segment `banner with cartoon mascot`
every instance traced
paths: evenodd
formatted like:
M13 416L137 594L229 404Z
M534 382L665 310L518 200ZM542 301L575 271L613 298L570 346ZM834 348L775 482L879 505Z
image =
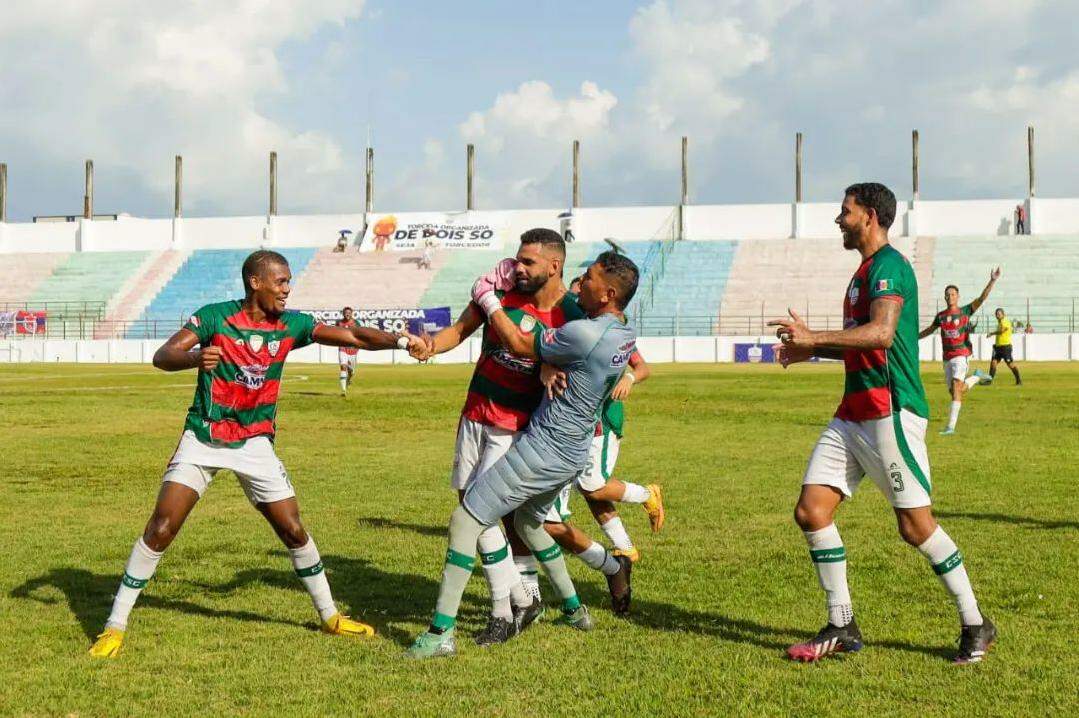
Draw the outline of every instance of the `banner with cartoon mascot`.
M439 213L372 214L368 216L368 222L360 250L364 252L379 251L422 251L425 246L449 249L473 249L482 250L497 249L503 246L507 223L506 215L480 212L450 212Z

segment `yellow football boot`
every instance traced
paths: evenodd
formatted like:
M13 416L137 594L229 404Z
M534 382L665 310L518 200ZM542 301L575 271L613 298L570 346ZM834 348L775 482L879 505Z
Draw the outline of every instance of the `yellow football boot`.
M640 551L635 547L629 550L616 549L611 552L613 556L625 556L633 563L639 562L640 556Z
M368 637L373 637L375 634L375 629L371 626L352 619L340 613L336 613L322 624L321 629L324 632L333 635Z
M651 484L647 486L651 497L642 504L648 515L652 531L657 534L662 528L665 520L665 510L663 502L661 487L657 484Z
M114 658L120 653L122 646L125 632L114 628L105 628L103 632L98 635L96 640L89 650L90 655L99 658Z

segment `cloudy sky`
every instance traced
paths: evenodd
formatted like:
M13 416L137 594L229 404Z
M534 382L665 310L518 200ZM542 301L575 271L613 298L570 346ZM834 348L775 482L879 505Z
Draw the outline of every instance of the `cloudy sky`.
M582 200L591 205L668 204L678 199L679 136L690 136L693 203L788 202L793 194L793 133L806 133L806 199L831 201L849 180L873 178L890 183L901 197L910 195L910 130L922 132L922 198L1010 197L1026 193L1025 126L1036 125L1040 196L1079 196L1079 27L1075 2L1022 0L875 0L871 4L823 0L673 0L513 3L364 0L55 0L49 4L17 0L6 6L0 29L0 157L9 167L9 220L79 211L84 158L96 160L96 211L166 217L171 211L173 155L184 157L186 215L264 214L268 151L278 150L281 213L354 212L363 208L363 152L370 136L376 152L376 207L386 210L457 209L464 203L464 146L477 146L477 203L481 208L560 207L569 203L570 141L582 140Z

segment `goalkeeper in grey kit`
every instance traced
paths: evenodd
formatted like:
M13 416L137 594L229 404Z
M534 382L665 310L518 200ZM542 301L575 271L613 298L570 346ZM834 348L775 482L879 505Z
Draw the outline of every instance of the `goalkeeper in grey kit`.
M519 438L501 459L472 482L449 521L449 544L434 617L428 630L419 636L407 652L416 659L455 654L454 628L461 597L474 567L479 534L512 511L515 515L515 529L539 560L561 598L562 615L559 622L584 631L592 626L588 610L580 602L559 548L543 527L544 518L562 488L574 480L588 462L597 413L625 371L635 347L635 333L626 323L623 311L636 291L640 272L631 260L613 252L605 252L589 267L582 282L578 303L588 316L536 335L522 334L504 312L495 291L510 275L503 265L475 282L472 299L482 308L505 346L516 354L556 365L566 372L566 388L560 397L545 397ZM543 611L538 599L514 613L515 631L521 631Z

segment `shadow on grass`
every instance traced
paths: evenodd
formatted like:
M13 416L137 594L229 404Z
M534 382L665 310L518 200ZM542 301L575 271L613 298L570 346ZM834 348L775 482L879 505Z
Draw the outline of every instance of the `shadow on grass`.
M13 589L10 594L11 598L31 600L50 605L59 603L60 599L51 594L48 589L55 589L62 593L70 609L79 622L88 639L93 639L102 629L111 609L112 599L120 581L120 576L113 574L96 574L81 568L66 567L56 568ZM304 625L295 622L267 617L257 613L239 610L225 610L210 608L185 600L166 599L154 596L152 590L140 596L139 605L200 616L295 626Z
M421 535L436 537L442 539L446 538L448 530L446 525L441 526L417 524L404 522L400 522L390 519L379 517L360 517L357 521L362 527L385 528L401 529L417 533Z
M951 518L966 519L1008 524L1045 529L1057 529L1064 528L1079 529L1079 522L1066 520L1050 520L1019 516L1015 516L997 513L983 513L948 511L935 510L934 514L940 518Z

